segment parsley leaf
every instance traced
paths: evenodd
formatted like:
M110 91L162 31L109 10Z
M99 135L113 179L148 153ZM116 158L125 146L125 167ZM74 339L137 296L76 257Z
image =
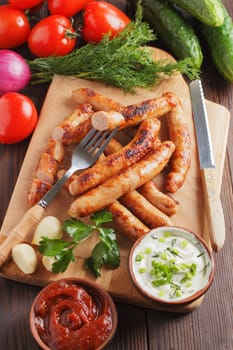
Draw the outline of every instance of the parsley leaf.
M118 267L120 262L120 254L116 239L116 235L113 229L111 228L101 226L101 225L112 221L112 214L105 209L104 210L94 213L91 217L93 224L86 224L80 220L70 219L64 220L63 229L73 240L51 239L43 236L38 248L39 252L45 256L50 256L55 258L55 261L52 266L52 271L56 273L63 272L65 271L70 263L76 259L73 252L75 248L81 241L90 236L91 233L96 229L99 233L100 242L98 242L94 248L90 257L85 260L84 266L98 278L101 274L101 269L104 264L112 268Z
M79 220L73 219L69 219L65 221L63 225L63 230L67 233L72 237L75 243L77 243L82 240L89 236L90 234L93 230L93 225L88 225Z

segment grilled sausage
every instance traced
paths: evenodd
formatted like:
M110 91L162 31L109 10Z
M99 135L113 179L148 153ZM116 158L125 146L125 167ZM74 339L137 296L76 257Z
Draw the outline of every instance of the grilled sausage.
M42 153L42 154L38 163L36 171L36 177L42 181L45 182L52 184L54 183L58 167L58 163L52 156L47 153Z
M113 154L108 156L80 174L74 177L72 181L69 182L69 192L73 195L78 195L85 192L94 187L102 183L107 179L115 175L124 169L130 166L135 163L140 159L144 157L152 148L160 128L160 124L159 120L155 118L151 118L142 122L139 128L137 133L130 143L121 149L117 152Z
M134 190L150 180L163 170L170 158L175 148L174 144L170 141L165 141L158 148L154 149L142 159L121 173L107 180L97 187L87 192L76 199L71 205L67 213L72 217L84 217L107 206L126 193Z
M45 150L45 153L47 153L59 163L61 163L64 157L65 152L65 148L63 144L60 141L50 138L47 144L47 146Z
M177 208L179 204L178 201L173 198L162 192L158 189L153 181L149 181L137 190L147 199L147 200L161 211L167 215L169 216L173 215L177 212Z
M87 103L91 104L96 111L99 110L109 111L111 110L115 111L119 111L122 106L121 104L105 96L98 93L91 89L87 88L77 88L79 89L75 89L72 93L72 96L73 100L80 104Z
M170 138L174 143L176 147L171 160L171 168L166 181L165 187L166 191L173 193L177 191L180 187L181 188L184 182L191 165L191 137L189 127L184 118L184 113L183 108L180 102L172 111L168 113L167 118L168 126L169 130Z
M34 178L30 189L28 195L27 199L30 206L32 206L38 202L47 192L52 186L50 183L39 180L41 179L35 178Z
M113 217L113 221L116 227L117 232L121 234L123 234L133 241L135 241L141 236L149 231L149 228L145 225L126 208L121 204L117 201L115 201L107 207L107 210L111 212Z
M156 186L154 182L151 180L138 189L138 190L147 200L161 211L167 215L169 216L175 214L177 210L178 202L174 199L166 194L161 192ZM105 153L110 154L114 153L122 149L122 145L116 140L112 139L108 145L105 151ZM158 139L158 147L160 143Z
M117 111L121 113L108 112L104 112L100 111L93 114L91 118L92 124L96 129L105 130L110 129L114 129L117 125L121 129L126 127L133 126L139 124L142 120L153 117L160 117L164 115L170 111L179 103L179 99L175 94L170 92L166 92L160 97L147 100L131 105L122 108Z
M170 226L171 222L168 216L162 212L153 205L142 195L135 190L130 192L129 192L119 198L120 203L122 204L128 209L146 225L150 228L155 228L161 226Z
M91 116L93 112L92 106L89 104L84 104L79 106L79 108L74 111L72 115L67 118L58 126L53 129L52 134L52 138L59 141L65 145L74 144L80 142L83 137L88 133L92 126L91 123Z

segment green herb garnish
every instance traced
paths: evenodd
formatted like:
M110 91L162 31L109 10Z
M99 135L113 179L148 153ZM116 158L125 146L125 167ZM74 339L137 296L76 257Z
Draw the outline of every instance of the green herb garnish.
M89 43L79 48L64 56L56 56L45 58L38 58L27 61L32 71L31 83L34 84L52 81L54 74L67 75L85 79L102 81L106 83L120 88L127 92L135 93L135 87L141 87L148 88L152 87L161 79L161 75L169 76L178 71L185 74L191 79L197 78L199 73L192 63L192 59L188 58L176 62L166 61L154 61L153 54L149 48L143 46L156 39L155 35L150 27L148 23L142 21L142 8L139 2L135 21L131 21L125 30L112 39L107 35L97 44L93 43Z
M91 256L85 262L85 267L89 269L96 277L100 276L100 269L105 264L113 268L119 267L120 257L119 249L117 245L116 236L113 229L101 226L101 225L112 221L112 217L111 213L105 210L102 210L92 215L91 218L92 224L86 224L79 220L71 219L66 220L63 225L63 230L73 239L71 240L50 239L44 236L41 241L38 248L41 254L48 256L55 257L56 261L52 264L52 271L55 273L64 272L67 268L71 261L75 260L74 250L78 244L86 238L96 229L99 233L99 238L100 240L94 248Z

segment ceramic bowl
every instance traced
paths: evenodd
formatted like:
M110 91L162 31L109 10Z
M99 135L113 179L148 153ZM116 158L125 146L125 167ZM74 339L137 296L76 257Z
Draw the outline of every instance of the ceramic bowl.
M65 345L61 349L78 350L79 348L86 349L85 345L89 349L103 349L112 339L116 331L118 318L116 309L113 301L111 297L102 287L95 283L82 278L64 278L48 284L39 293L36 297L32 305L30 313L30 328L35 340L43 350L56 350L59 346L55 343L62 341ZM85 344L81 346L80 339L84 339ZM89 345L93 342L93 346Z
M177 306L185 305L193 302L207 292L212 283L214 276L214 262L212 252L203 239L198 235L184 228L175 226L161 227L152 230L137 240L132 247L129 254L129 270L132 281L134 285L143 297L148 301L157 305L170 306L174 305Z

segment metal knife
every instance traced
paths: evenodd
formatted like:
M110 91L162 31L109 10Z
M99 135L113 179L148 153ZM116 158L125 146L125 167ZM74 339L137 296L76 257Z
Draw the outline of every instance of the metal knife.
M212 247L215 252L221 249L225 240L225 221L219 192L216 188L216 172L213 153L207 113L204 95L201 80L198 79L190 83L190 93L195 130L201 171L201 175L204 198L205 202L210 233L210 240Z

